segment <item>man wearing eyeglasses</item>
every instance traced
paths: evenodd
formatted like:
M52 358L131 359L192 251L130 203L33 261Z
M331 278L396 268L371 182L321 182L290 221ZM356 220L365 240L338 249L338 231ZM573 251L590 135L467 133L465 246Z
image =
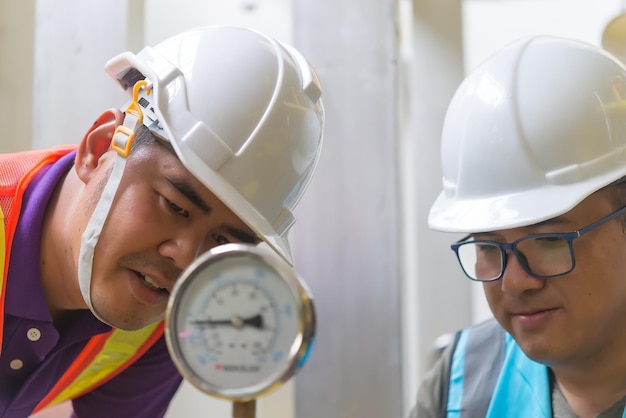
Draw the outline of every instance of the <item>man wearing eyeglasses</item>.
M461 331L423 381L412 417L583 417L626 417L626 67L601 49L572 40L543 36L519 40L485 61L464 80L451 101L444 124L442 142L443 190L431 209L428 223L433 229L466 235L451 246L466 277L481 283L494 319Z

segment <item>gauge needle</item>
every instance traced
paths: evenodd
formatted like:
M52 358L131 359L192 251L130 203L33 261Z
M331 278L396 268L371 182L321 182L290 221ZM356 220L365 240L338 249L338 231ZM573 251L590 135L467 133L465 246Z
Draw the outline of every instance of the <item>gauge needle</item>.
M197 320L191 323L198 325L203 325L214 326L223 325L232 326L238 329L240 329L247 325L260 329L264 328L263 327L263 318L261 314L257 314L248 318L242 318L241 316L235 315L228 319L213 320L209 319L205 320Z

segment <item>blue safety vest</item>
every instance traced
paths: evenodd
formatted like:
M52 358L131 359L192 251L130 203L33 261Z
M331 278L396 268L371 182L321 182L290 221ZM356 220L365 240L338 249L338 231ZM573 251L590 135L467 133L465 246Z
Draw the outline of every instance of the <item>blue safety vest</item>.
M551 391L547 367L528 358L509 334L504 331L496 321L492 319L462 331L458 334L451 363L447 394L447 398L443 404L448 406L442 415L448 418L473 418L477 417L494 418L552 418ZM626 418L626 409L621 417Z

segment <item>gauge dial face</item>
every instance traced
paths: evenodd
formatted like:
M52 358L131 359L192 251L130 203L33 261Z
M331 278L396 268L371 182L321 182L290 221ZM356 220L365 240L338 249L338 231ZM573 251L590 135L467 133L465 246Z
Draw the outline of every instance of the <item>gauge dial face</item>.
M250 359L255 359L267 355L274 345L277 329L277 307L273 299L259 283L243 281L234 281L217 288L214 293L209 296L204 307L199 310L196 315L190 313L187 322L187 329L195 328L196 334L201 335L209 352L224 359L231 357L238 351L237 355L244 355Z
M174 360L182 374L197 387L207 393L224 398L237 400L254 397L264 392L277 383L282 383L290 377L308 350L313 332L312 303L305 289L300 287L293 277L286 277L256 253L251 253L247 246L237 245L238 251L224 251L216 256L208 256L196 263L181 278L173 292L168 309L166 335Z

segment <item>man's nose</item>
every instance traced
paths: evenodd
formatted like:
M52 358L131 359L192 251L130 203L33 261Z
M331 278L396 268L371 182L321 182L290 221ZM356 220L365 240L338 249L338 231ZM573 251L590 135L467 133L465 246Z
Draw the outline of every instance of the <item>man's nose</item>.
M501 288L503 292L511 294L520 294L530 290L538 289L544 286L544 279L534 277L525 270L529 268L528 259L524 254L518 251L515 255L511 250L505 252L506 262L505 267L501 281Z
M210 245L207 235L198 231L186 231L177 234L177 235L161 243L158 248L159 254L173 261L176 267L183 269L190 265L198 256L216 245Z

